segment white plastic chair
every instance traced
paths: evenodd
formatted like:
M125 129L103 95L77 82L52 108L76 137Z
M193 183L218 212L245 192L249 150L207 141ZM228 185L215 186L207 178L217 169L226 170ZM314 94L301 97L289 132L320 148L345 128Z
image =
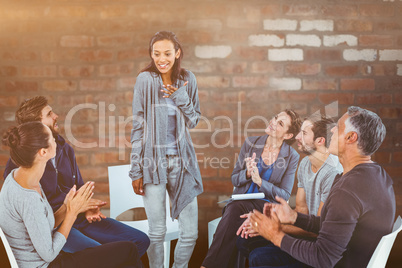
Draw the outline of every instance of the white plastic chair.
M18 266L15 258L11 248L8 242L4 233L0 227L0 237L3 244L8 257L8 258L11 268L18 268Z
M210 247L212 243L214 234L215 234L217 227L222 218L223 217L220 217L208 222L208 247Z
M132 185L132 179L128 176L130 169L130 165L122 165L118 166L109 166L108 168L110 203L110 217L114 219L122 213L130 209L144 207L142 196L135 194ZM167 230L164 245L164 266L169 268L170 250L170 244L171 240L178 239L179 233L178 221L176 220L172 221L170 217L170 206L168 194L166 190L166 224ZM121 222L141 231L148 234L149 227L148 224L148 220L140 220L136 221L121 221Z
M389 234L382 237L373 254L367 267L368 268L381 268L385 267L387 261L391 250L398 233L402 230L402 222L401 215L400 217L399 215L394 224L392 233Z

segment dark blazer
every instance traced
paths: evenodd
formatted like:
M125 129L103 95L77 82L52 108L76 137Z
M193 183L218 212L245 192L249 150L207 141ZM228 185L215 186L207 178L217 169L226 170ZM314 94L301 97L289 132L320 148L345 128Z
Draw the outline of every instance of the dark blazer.
M289 199L293 186L298 163L300 156L293 148L284 142L281 147L278 157L274 165L272 174L269 181L262 180L262 184L258 191L265 193L265 198L274 201L276 195L286 200ZM252 182L252 178L246 178L246 163L244 159L252 156L253 153L256 153L256 159L259 160L266 142L269 135L248 137L242 146L240 153L231 177L232 182L235 187L233 193L234 194L243 194L247 192Z

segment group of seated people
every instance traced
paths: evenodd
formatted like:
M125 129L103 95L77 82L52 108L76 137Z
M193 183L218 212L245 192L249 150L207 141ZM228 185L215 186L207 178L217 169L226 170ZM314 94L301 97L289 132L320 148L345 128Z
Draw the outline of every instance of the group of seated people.
M380 239L391 232L395 216L395 198L392 179L381 166L371 160L371 156L375 153L382 143L386 134L386 129L378 115L362 108L351 106L336 124L331 119L319 116L306 117L302 123L296 112L286 110L280 113L271 120L264 136L246 138L231 176L235 194L262 192L266 195L264 200L241 200L229 202L223 210L222 218L217 227L213 241L201 267L244 267L244 259L248 258L249 267L366 267ZM297 181L296 207L293 211L287 203L292 189L296 168ZM296 138L298 149L308 156L301 160L298 168L299 155L289 144Z
M336 123L331 119L317 114L303 120L292 110L282 111L271 119L263 136L246 138L239 155L231 177L235 194L264 193L264 199L237 200L229 202L225 207L211 246L201 267L244 267L247 259L249 267L366 267L381 237L391 232L395 214L395 197L391 179L382 167L371 160L371 156L380 146L385 136L385 128L380 118L374 113L358 107L349 107L347 112ZM94 182L84 183L76 162L74 150L58 133L57 116L47 102L46 98L40 96L23 102L16 113L17 127L10 128L3 136L3 144L10 147L10 157L4 173L5 181L0 193L0 226L5 233L20 267L142 267L141 257L146 251L150 242L148 236L142 232L103 215L99 209L106 203L93 198ZM293 188L297 170L296 208L292 210L287 203ZM290 146L295 140L299 151L308 155L299 162L300 155Z

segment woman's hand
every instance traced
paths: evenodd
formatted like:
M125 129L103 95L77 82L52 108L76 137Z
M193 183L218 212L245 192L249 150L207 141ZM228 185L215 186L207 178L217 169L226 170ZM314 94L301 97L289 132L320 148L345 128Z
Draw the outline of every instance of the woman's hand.
M64 200L63 205L65 205L66 206L69 200L73 198L76 192L76 186L74 185L70 190L66 196Z
M141 195L144 196L145 194L143 187L143 178L140 178L140 179L133 181L132 182L132 186L134 191L137 195Z
M259 186L257 187L261 187L262 183L262 179L259 174L258 168L256 167L252 170L251 175L251 177L253 182Z
M160 90L164 93L168 95L164 95L163 98L169 98L174 92L178 90L178 88L172 87L174 86L167 84L169 85L163 85L163 86L165 89ZM183 87L187 85L188 83L188 81L186 81L183 85Z
M246 165L247 171L246 175L248 179L249 178L253 176L252 175L253 170L257 169L258 172L258 170L256 166L255 157L256 159L256 154L254 153L253 152L252 157L249 157L245 158Z
M239 217L242 218L246 218L246 219L243 223L238 229L236 233L236 235L240 236L243 238L247 239L248 237L252 237L259 236L259 233L255 231L251 228L251 225L249 217L250 217L252 213L247 213L249 214L244 214Z
M66 205L67 207L67 212L71 212L77 215L82 212L86 211L89 209L93 209L97 207L90 204L90 200L93 195L94 183L95 182L88 182L82 186L79 190L80 191L76 191L76 186L74 185L72 189L70 190L72 190L74 194L68 195L68 200Z

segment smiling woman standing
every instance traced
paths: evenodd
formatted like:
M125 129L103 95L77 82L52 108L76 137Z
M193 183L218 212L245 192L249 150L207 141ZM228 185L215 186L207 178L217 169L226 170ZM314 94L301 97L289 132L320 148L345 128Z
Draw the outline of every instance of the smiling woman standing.
M149 223L149 236L151 243L147 251L150 267L163 267L163 260L164 252L163 244L166 231L166 205L165 191L167 190L172 204L171 217L178 219L180 231L178 242L175 250L173 267L187 267L194 248L198 233L198 217L197 196L203 191L201 177L189 130L197 125L200 117L200 109L196 79L193 73L180 67L183 56L182 46L173 32L162 31L155 34L152 38L149 45L150 64L140 72L136 80L133 99L133 127L131 135L132 150L130 175L135 193L143 196L145 208Z

